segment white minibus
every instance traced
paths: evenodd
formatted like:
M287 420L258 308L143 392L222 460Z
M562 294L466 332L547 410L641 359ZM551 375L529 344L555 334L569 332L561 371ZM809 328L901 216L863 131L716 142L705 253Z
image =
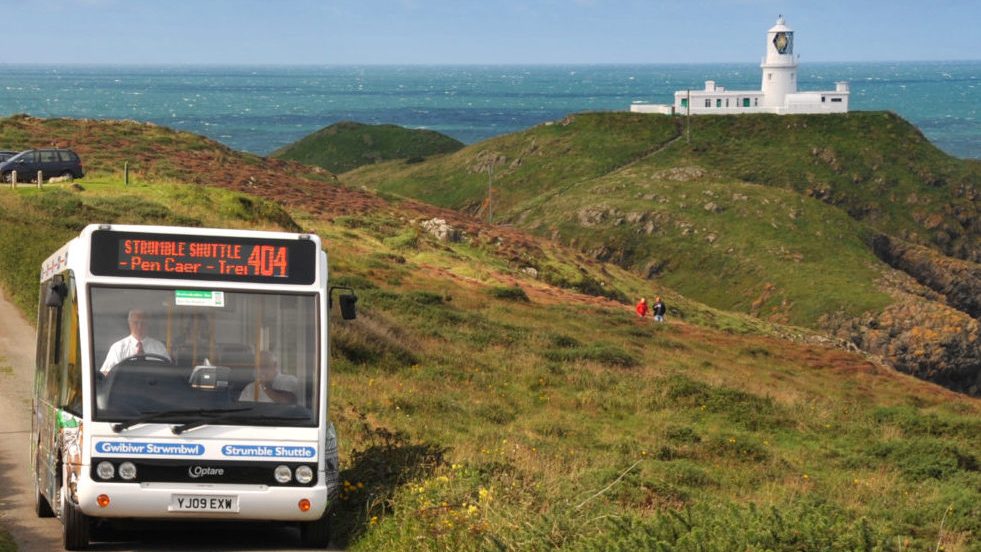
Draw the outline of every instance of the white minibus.
M87 549L94 524L109 520L265 520L299 524L304 545L323 548L330 538L328 510L337 493L339 472L336 433L328 415L329 382L328 319L333 288L328 287L327 257L316 234L124 225L91 225L46 260L41 267L31 450L38 516L58 516L63 523L65 549ZM354 318L355 297L350 288L340 288L339 302L344 319Z

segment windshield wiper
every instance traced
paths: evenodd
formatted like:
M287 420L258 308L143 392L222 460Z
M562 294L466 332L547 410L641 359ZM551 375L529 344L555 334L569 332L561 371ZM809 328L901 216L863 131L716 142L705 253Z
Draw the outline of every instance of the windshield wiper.
M119 433L133 426L162 420L176 416L203 416L239 412L252 409L250 408L216 409L194 409L172 410L147 413L127 421L113 424L111 427L115 433Z
M203 415L200 419L177 425L172 426L171 430L175 435L179 435L188 430L204 425L218 425L229 422L246 422L267 421L288 421L309 420L311 416L265 416L257 417L236 415L212 417L214 416ZM228 411L252 410L252 408L246 408L244 409L231 409Z

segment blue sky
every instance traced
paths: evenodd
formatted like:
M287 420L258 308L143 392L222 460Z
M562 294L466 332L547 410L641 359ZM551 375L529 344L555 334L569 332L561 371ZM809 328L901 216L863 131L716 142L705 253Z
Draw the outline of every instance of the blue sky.
M0 63L149 64L309 64L322 65L409 64L672 63L757 62L763 54L765 32L782 13L796 32L796 49L804 61L981 60L981 0L823 0L679 0L671 2L634 0L9 0L0 0L3 17Z

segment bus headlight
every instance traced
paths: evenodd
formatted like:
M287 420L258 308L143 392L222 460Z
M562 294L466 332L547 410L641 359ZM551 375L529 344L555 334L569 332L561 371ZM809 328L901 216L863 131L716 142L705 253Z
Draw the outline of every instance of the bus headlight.
M113 478L115 474L115 469L114 465L110 462L106 461L101 461L97 466L97 474L100 478L104 480L108 480Z
M281 465L276 467L274 472L274 476L277 482L284 484L290 482L292 478L292 473L289 467L285 465Z
M296 481L303 485L307 484L311 482L313 478L313 470L308 466L304 465L297 468L295 474Z
M122 463L119 467L119 474L122 479L127 480L132 480L136 478L137 473L137 469L135 465L131 462L126 461Z

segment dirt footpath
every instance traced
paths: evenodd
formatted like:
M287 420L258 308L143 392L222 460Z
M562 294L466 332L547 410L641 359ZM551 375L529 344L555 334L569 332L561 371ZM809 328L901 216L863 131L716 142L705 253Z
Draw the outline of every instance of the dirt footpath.
M0 525L12 534L21 552L61 550L61 523L55 519L38 519L33 510L33 487L29 461L31 421L31 406L35 333L33 328L13 305L8 302L0 289Z

